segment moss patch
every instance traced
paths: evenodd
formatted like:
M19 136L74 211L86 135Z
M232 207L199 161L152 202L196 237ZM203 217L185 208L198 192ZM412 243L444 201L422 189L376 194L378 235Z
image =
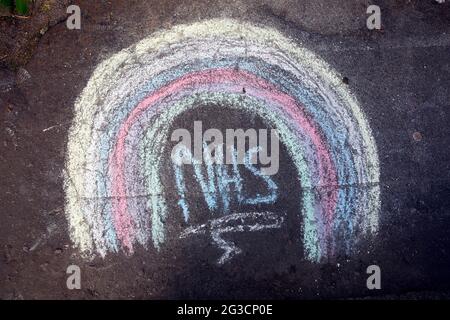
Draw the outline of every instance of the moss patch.
M30 13L30 9L32 0L0 0L0 6L4 9L8 10L15 13L19 15L27 15Z

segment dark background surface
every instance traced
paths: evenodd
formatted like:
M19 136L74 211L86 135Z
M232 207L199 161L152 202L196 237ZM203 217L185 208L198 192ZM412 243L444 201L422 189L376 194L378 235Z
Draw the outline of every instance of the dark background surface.
M441 298L450 296L450 154L449 150L450 92L450 3L438 4L431 0L403 1L318 0L310 1L72 1L82 8L82 30L69 31L65 25L65 9L71 1L37 1L29 19L5 17L0 18L0 212L0 299L68 298L353 298L372 297L395 298ZM379 235L371 242L362 244L356 255L321 264L313 264L303 261L301 252L292 255L291 247L299 240L287 230L277 234L253 236L251 240L235 238L262 254L255 256L244 254L221 268L213 264L218 253L198 241L168 244L161 254L138 249L134 256L110 255L104 260L82 261L71 246L64 212L63 171L67 135L73 115L73 104L98 63L159 29L214 17L230 17L274 27L311 49L349 80L348 86L358 99L369 121L378 147L381 166L381 225ZM382 31L369 31L366 27L366 9L369 4L378 4L382 10ZM382 273L382 290L370 291L366 288L366 267L372 264L380 265ZM71 291L66 288L66 267L72 264L80 265L82 272L82 289ZM285 182L282 202L289 208L289 191L298 188L290 175L288 160L280 172ZM228 114L224 123L246 122L241 115ZM184 121L188 121L196 115L187 115ZM279 245L268 246L269 240Z

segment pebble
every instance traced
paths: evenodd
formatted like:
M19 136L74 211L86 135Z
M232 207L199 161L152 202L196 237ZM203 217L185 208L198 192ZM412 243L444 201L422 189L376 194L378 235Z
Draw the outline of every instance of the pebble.
M419 132L414 132L413 135L413 139L418 142L422 140L423 137L421 133Z

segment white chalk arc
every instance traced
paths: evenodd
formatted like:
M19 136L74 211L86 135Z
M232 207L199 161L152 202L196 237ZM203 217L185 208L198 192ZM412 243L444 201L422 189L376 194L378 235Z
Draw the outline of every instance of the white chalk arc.
M303 48L276 30L227 19L213 19L158 32L107 59L97 67L75 105L75 115L68 140L65 179L66 209L72 241L86 257L98 254L103 257L109 252L117 252L122 248L131 253L134 243L159 247L165 240L164 222L168 212L160 175L160 158L163 151L165 138L175 118L195 106L195 101L211 102L217 104L225 102L232 107L259 115L278 130L297 170L304 194L299 199L303 221L303 235L306 258L315 262L334 253L328 242L336 246L353 247L359 233L365 234L377 232L380 206L379 165L376 144L367 121L357 102L336 72L316 55ZM241 86L247 89L245 96L241 98L237 92ZM344 240L338 240L338 234L344 234ZM145 157L136 156L144 151Z

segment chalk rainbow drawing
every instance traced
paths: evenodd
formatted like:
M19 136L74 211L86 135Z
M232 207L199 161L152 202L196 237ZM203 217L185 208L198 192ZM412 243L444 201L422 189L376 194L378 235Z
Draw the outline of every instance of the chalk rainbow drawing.
M158 250L166 239L165 225L168 214L168 207L161 178L161 161L174 119L185 111L200 107L226 106L259 116L277 131L296 169L302 189L297 199L303 223L301 230L305 258L317 262L334 254L335 247L343 247L350 252L360 235L377 232L380 201L379 178L379 165L376 145L369 126L356 100L349 92L336 72L318 57L273 29L227 19L212 19L158 32L107 59L97 67L75 105L75 115L68 139L65 182L66 212L74 245L86 256L99 255L103 257L109 252L123 251L131 255L137 243L147 248L150 243Z

